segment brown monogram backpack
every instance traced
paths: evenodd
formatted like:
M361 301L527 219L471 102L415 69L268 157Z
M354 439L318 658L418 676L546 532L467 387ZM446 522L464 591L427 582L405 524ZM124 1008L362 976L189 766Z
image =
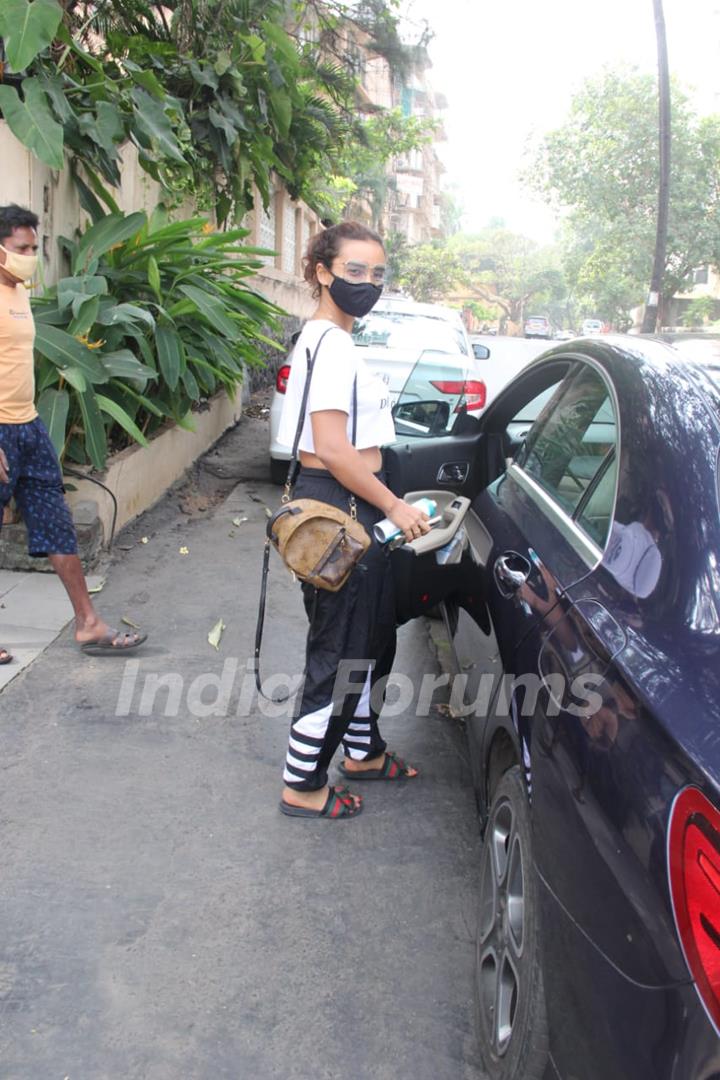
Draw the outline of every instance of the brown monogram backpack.
M261 592L255 642L255 673L257 689L262 693L259 671L259 662L265 611L270 548L274 547L291 573L300 580L320 589L335 592L343 587L357 564L371 544L371 539L363 525L357 520L355 498L349 493L349 513L330 504L312 499L292 499L291 494L298 472L298 448L303 427L314 364L322 341L332 328L322 334L312 356L307 349L307 374L286 484L281 506L268 521L264 553ZM356 442L357 412L357 379L353 387L353 420L352 443Z

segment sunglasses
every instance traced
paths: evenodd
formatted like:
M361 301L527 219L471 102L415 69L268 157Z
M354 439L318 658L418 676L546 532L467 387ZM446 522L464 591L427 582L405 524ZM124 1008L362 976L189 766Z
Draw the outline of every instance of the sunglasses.
M347 261L340 264L343 270L342 276L344 280L350 283L360 283L370 280L373 284L380 285L384 284L386 273L386 269L385 265L379 264L371 267L368 263L357 261Z

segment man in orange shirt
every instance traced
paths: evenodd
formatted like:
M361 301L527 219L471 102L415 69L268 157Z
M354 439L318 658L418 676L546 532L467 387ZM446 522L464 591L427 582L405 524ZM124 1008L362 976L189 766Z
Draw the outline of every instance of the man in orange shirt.
M24 284L35 272L38 260L38 217L30 211L14 205L0 207L0 526L5 508L13 496L28 531L28 549L31 556L47 557L65 586L75 612L75 637L84 652L94 654L119 654L135 649L147 636L110 629L95 611L89 596L77 548L75 529L64 496L62 474L56 453L34 406L34 369L33 350L35 331L29 296ZM0 664L10 663L12 657L6 649L0 648Z

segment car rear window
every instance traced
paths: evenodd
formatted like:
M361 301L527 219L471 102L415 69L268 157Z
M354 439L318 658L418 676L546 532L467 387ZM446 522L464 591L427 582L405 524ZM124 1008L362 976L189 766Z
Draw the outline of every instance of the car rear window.
M422 315L398 312L376 311L355 322L352 332L353 341L357 346L364 347L396 349L428 349L441 352L468 354L464 333L447 321Z

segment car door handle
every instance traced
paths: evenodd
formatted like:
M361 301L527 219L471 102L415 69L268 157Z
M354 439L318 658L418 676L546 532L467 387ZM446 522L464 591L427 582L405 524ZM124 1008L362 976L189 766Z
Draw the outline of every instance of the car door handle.
M463 484L467 479L470 467L468 462L453 462L443 464L437 472L436 482L444 484Z
M527 559L515 552L507 552L497 558L494 565L494 575L500 591L505 597L509 597L523 586L527 581L531 572L531 564Z

